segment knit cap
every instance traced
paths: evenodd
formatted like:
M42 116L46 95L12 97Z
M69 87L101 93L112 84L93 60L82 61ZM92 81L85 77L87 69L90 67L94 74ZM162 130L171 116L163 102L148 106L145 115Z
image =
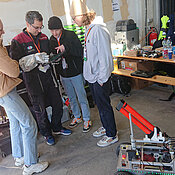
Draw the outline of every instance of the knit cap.
M52 30L56 29L60 29L63 28L62 22L61 22L60 18L57 17L57 16L53 16L49 18L48 25L48 29Z

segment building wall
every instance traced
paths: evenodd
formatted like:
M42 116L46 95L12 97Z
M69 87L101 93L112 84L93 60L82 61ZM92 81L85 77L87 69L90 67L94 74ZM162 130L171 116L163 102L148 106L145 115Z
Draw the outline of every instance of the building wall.
M4 36L4 43L5 45L9 44L12 38L16 35L21 32L21 31L25 26L25 20L24 18L27 11L32 10L37 10L43 15L44 19L44 27L43 32L50 36L50 33L47 28L47 22L50 16L54 15L58 16L62 19L64 24L72 24L71 18L68 13L69 11L69 5L72 0L0 0L0 17L3 21L6 34ZM140 41L145 35L145 0L118 0L119 4L119 11L112 11L112 0L82 0L86 2L88 7L95 10L97 14L97 16L101 16L106 24L111 34L111 38L114 39L114 35L116 23L118 20L133 19L136 23L139 28L140 32ZM159 8L158 6L159 0L147 0L148 2L147 18L151 21L150 25L155 25L157 28L159 25Z

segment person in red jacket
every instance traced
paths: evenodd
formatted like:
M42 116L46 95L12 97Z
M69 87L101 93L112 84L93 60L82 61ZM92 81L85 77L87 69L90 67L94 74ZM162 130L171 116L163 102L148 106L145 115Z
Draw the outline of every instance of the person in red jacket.
M6 48L2 46L2 41L1 37L4 33L2 21L0 19L0 63L1 61L0 68L0 105L3 106L6 112L9 119L10 125L10 129L12 149L12 156L14 157L16 166L20 166L25 164L23 172L23 175L31 175L31 174L44 171L48 166L48 162L38 162L37 153L37 126L35 121L30 111L25 103L22 99L17 93L15 87L20 84L22 80L18 78L20 72L19 70L19 66L17 61L11 59L8 55Z
M55 145L55 140L53 134L71 135L71 130L67 129L62 126L61 120L63 113L63 108L62 99L59 91L58 84L55 80L51 65L47 64L48 65L38 64L33 64L33 67L30 69L25 67L24 64L20 64L20 67L26 69L23 69L22 73L24 81L30 101L32 105L32 108L35 114L39 128L39 132L45 138L48 145ZM25 18L27 27L23 29L23 31L13 38L11 44L10 50L10 54L11 58L16 60L22 63L26 60L27 64L33 62L33 60L37 59L36 55L40 55L44 52L47 58L50 52L49 49L49 41L47 36L41 32L43 25L43 18L41 14L37 11L27 11ZM48 106L52 106L52 112L51 121L48 120L48 116L46 110Z

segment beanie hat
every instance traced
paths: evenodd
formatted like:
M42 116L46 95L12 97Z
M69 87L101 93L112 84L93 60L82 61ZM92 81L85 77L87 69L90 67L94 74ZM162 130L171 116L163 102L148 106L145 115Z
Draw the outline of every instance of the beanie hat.
M53 16L49 18L48 25L48 29L52 30L56 29L60 29L63 28L62 22L61 22L60 18L56 17L57 16Z
M81 1L83 0L72 0L72 3L70 7L70 15L73 16L82 15L88 13L89 13L89 9L88 8L84 2Z

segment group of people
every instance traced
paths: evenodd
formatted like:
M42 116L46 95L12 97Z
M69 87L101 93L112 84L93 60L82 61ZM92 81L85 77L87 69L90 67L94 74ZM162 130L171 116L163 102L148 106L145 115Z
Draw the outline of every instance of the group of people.
M61 60L56 68L60 76L61 81L69 98L74 118L69 125L70 129L76 126L84 120L83 128L83 132L87 132L91 129L92 125L90 118L90 111L84 87L84 79L88 82L93 98L98 109L102 125L98 130L93 133L93 137L104 137L96 144L101 147L107 146L117 142L118 140L116 125L114 115L109 96L110 76L113 69L113 63L111 51L111 45L110 36L108 31L104 24L97 24L95 17L96 13L92 10L89 10L85 3L80 0L73 0L70 9L70 14L74 22L79 26L85 26L86 30L85 35L85 43L83 48L80 41L75 33L64 29L62 22L58 17L54 16L49 19L48 24L48 28L52 35L49 40L47 36L41 32L43 25L43 16L37 11L31 11L27 12L25 17L26 25L22 32L12 39L9 55L2 44L2 39L0 39L0 78L1 82L0 87L0 105L4 107L10 122L10 130L12 146L12 154L15 160L15 165L18 166L24 165L23 175L28 175L44 171L48 166L48 162L39 162L37 152L37 136L38 128L41 135L45 138L48 145L55 145L54 134L70 135L72 131L62 126L61 120L63 113L63 105L57 81L55 77L52 64L49 64L48 57L49 53L57 54L62 51L62 56ZM35 119L32 115L30 110L20 96L16 93L16 86L20 84L22 80L18 78L20 72L19 65L22 71L23 78L34 113ZM51 121L49 121L46 110L48 106L52 106L52 114ZM0 19L0 38L4 33L3 24Z

